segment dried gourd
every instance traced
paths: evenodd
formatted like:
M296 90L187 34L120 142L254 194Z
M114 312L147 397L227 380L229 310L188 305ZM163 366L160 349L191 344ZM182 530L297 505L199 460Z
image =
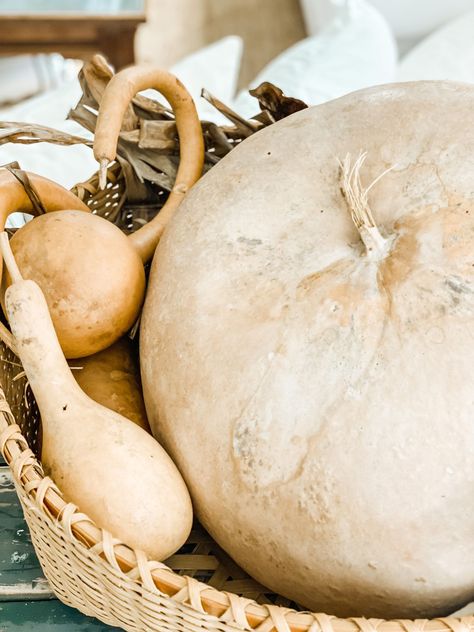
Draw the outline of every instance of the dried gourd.
M129 338L125 337L121 339L108 348L90 356L83 358L69 361L74 376L79 386L90 398L108 408L115 411L148 431L150 430L146 415L141 386L139 366L135 346Z
M261 583L313 610L348 616L419 618L451 612L474 595L474 436L473 407L474 311L474 86L445 82L421 82L371 88L292 115L246 140L203 177L178 210L154 256L141 327L141 364L145 401L152 430L162 438L189 485L198 516L220 545Z
M6 233L2 233L0 240L2 253L13 282L6 291L5 304L17 351L40 411L42 423L42 463L46 471L60 488L67 500L74 503L100 526L108 530L115 537L132 547L147 552L153 559L164 560L182 545L190 532L192 521L192 507L187 489L176 467L161 446L152 436L123 416L93 401L81 389L74 378L63 354L41 289L33 280L23 280L10 250Z

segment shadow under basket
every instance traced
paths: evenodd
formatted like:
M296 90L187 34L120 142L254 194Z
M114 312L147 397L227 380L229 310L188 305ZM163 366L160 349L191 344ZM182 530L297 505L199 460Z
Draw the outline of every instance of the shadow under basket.
M342 619L327 615L298 611L296 605L264 588L253 580L229 558L197 523L187 542L179 552L163 563L148 559L143 552L133 550L99 527L74 505L63 498L61 491L44 473L37 456L40 424L39 412L18 358L6 345L0 342L0 423L0 448L11 470L36 552L46 577L56 595L62 602L104 622L131 632L189 632L251 630L268 632L474 632L474 616L413 621L354 618ZM107 190L99 191L96 176L72 189L96 213L106 217L128 232L150 219L161 205L159 199L156 204L133 207L125 206L124 182L120 167L117 163L109 169Z

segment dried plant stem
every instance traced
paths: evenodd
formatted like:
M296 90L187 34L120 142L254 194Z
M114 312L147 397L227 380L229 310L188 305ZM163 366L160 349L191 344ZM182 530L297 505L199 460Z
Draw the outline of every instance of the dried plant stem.
M14 353L18 356L15 340L13 335L0 320L0 338L5 345Z
M8 235L4 230L0 235L0 250L6 266L13 282L18 282L23 280L23 278L14 257L9 241Z
M367 250L367 255L374 259L384 258L388 252L390 245L390 240L383 237L375 221L368 202L368 193L381 178L394 168L393 166L383 172L365 189L361 182L360 173L367 156L367 152L361 152L355 162L351 165L351 154L347 154L342 162L339 160L341 184L341 191L350 210L352 219Z
M103 158L99 160L99 187L102 191L106 188L107 180L107 171L109 163L109 161L107 158Z

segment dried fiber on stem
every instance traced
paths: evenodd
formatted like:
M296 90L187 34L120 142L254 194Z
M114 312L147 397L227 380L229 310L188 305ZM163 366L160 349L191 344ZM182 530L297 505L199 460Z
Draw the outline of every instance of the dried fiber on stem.
M341 185L341 192L346 201L353 221L367 250L367 255L375 259L384 258L390 246L390 240L383 237L374 219L368 200L368 194L378 181L394 168L393 166L381 173L368 187L364 188L361 181L360 173L367 157L367 152L361 152L355 162L351 164L351 155L347 154L343 161L339 161Z

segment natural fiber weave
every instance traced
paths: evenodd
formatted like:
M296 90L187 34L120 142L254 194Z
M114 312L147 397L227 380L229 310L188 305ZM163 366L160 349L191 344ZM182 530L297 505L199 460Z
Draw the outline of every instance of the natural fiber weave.
M0 381L5 391L0 391L0 449L10 466L34 546L45 575L58 598L65 603L108 624L133 632L197 632L210 631L233 632L237 629L265 632L474 632L474 617L410 621L387 621L372 619L339 619L323 614L312 614L289 609L286 601L277 597L273 604L264 588L252 580L228 558L199 526L194 529L186 545L165 564L148 560L142 552L134 551L97 526L75 506L63 499L60 491L44 473L33 451L38 449L39 414L21 366L12 351L0 343Z

